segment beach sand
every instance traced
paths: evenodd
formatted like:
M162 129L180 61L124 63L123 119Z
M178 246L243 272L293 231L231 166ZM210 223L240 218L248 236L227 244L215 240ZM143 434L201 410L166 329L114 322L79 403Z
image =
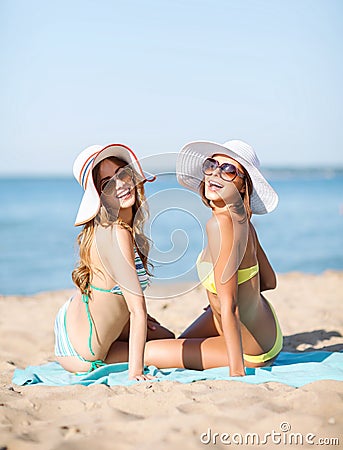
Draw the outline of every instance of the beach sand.
M141 383L130 387L82 386L53 387L35 386L20 387L11 383L14 369L53 361L53 321L58 308L70 295L71 291L58 291L24 297L12 296L0 297L0 449L16 450L37 449L47 450L54 449L72 450L97 449L173 449L228 448L212 433L258 433L262 438L265 433L280 432L280 424L286 421L294 432L315 434L314 443L320 438L338 437L342 446L343 398L343 383L335 381L318 381L297 389L278 383L252 385L236 381L204 381L188 384L180 384L175 382ZM276 309L285 338L285 351L343 350L342 304L343 300L343 272L328 271L319 276L294 273L279 275L277 290L265 294ZM189 286L171 285L149 287L149 293L154 299L148 301L149 313L178 334L199 314L207 303L204 290L199 286L181 296L180 292ZM200 434L207 433L202 439L206 442L209 428L213 437L207 446L200 442ZM177 297L164 300L155 297L176 293ZM283 445L267 444L264 448L287 448ZM256 448L256 445L236 446L243 448ZM325 445L325 448L338 448L338 445ZM301 448L314 448L305 443ZM300 447L293 444L286 447Z

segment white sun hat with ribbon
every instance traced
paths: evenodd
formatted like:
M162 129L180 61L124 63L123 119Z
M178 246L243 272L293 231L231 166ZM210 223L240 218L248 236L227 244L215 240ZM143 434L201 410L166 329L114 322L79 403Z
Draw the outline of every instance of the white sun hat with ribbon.
M143 182L152 182L157 178L155 177L148 179L145 175L137 157L133 151L127 146L123 144L110 144L105 146L99 145L93 145L88 147L79 154L76 159L73 166L73 173L76 179L84 190L84 194L80 204L75 222L75 226L83 225L95 217L99 210L100 206L100 198L95 186L92 172L94 167L103 160L111 156L118 158L124 161L143 177Z

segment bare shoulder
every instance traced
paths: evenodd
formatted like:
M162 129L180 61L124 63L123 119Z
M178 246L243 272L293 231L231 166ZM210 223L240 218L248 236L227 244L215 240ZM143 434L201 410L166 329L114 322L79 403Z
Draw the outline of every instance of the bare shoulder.
M208 221L206 225L206 229L208 233L212 234L217 233L221 231L228 231L232 230L233 226L233 222L231 216L228 214L216 214L211 217Z
M109 227L111 232L112 237L119 240L120 241L131 241L132 243L132 235L130 231L122 226L122 225L116 223Z
M212 255L212 258L216 259L219 254L227 255L231 251L232 245L233 227L233 223L230 215L226 214L217 214L211 218L207 223L206 228L208 240L208 244Z
M125 228L118 224L114 224L106 228L102 226L97 227L95 235L96 237L96 242L102 254L106 254L115 252L118 253L118 249L125 254L132 252L133 246L133 241L132 236L129 230Z

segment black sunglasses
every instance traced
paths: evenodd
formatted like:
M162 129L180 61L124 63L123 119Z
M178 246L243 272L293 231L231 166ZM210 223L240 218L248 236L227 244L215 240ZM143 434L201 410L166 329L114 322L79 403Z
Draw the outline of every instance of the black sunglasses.
M230 163L226 163L220 164L216 159L212 158L207 158L204 162L202 166L202 171L205 175L209 176L213 174L216 169L219 168L219 173L221 178L225 181L233 182L237 176L244 179L245 175L239 172L236 166Z

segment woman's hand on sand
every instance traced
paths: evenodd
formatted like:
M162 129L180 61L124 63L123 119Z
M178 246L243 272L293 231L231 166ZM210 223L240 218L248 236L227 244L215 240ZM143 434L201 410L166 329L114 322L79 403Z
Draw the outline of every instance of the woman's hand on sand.
M147 315L147 328L153 331L154 331L156 330L156 326L154 324L160 325L160 322L159 322L154 318L148 314Z

